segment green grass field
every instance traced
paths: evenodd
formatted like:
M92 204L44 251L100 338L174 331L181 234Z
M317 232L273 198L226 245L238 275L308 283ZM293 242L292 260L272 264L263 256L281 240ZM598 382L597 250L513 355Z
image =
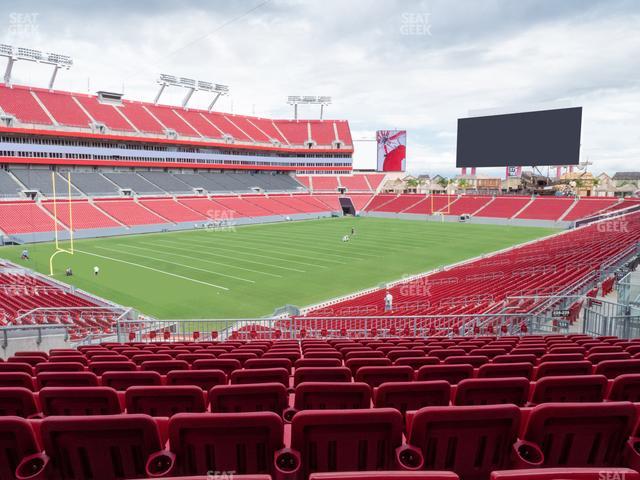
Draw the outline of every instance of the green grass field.
M74 273L70 283L87 291L161 319L192 318L232 318L270 315L275 308L288 304L304 306L445 265L554 233L555 229L426 222L371 218L342 218L239 227L232 231L191 231L75 241L75 255L59 254L54 258L55 278L65 281L64 270L70 266ZM19 258L22 247L0 247L0 256L44 273L49 273L49 259L54 250L53 244L28 244L31 260L22 262ZM352 226L356 229L356 236L348 244L340 241ZM99 277L93 276L93 266L99 266L101 270Z

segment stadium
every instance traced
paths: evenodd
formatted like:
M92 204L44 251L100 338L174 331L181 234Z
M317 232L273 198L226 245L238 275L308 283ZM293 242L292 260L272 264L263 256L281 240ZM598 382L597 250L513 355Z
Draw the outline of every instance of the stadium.
M636 92L594 76L592 88L539 78L542 89L514 95L535 62L543 71L552 57L559 72L569 61L545 42L558 42L594 72L598 58L617 73L630 62L594 44L593 56L554 34L567 30L579 38L606 38L628 53L639 51L632 27L640 12L623 1L603 17L600 2L560 6L531 2L543 15L508 2L451 2L468 11L451 20L450 6L408 1L382 20L362 2L347 5L269 0L254 5L186 2L181 11L161 0L148 12L133 4L125 17L100 10L77 11L71 1L54 8L41 1L8 13L9 29L0 39L0 64L5 61L0 102L0 480L232 479L237 480L640 480L640 173L626 171L637 162L637 129L627 136ZM395 61L417 75L392 74L361 52L372 46L394 48ZM358 14L366 39L344 20ZM468 85L461 87L460 68L468 69ZM482 11L488 22L466 23ZM304 61L311 45L317 64ZM59 29L62 13L69 28Z

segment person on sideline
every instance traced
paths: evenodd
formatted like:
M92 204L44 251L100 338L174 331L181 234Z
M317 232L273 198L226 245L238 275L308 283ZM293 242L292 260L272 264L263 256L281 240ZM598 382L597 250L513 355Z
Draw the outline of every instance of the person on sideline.
M29 260L29 253L27 249L23 249L22 253L21 254L21 259L24 260Z
M393 296L389 290L387 290L387 292L384 298L385 304L385 311L392 311Z
M100 271L100 268L98 266L94 266L93 270L94 276L98 276Z

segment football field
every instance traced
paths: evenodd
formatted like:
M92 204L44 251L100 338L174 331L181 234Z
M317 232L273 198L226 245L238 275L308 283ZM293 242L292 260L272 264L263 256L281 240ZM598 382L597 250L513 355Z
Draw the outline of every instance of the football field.
M555 229L427 222L372 218L336 218L332 219L245 226L219 231L202 230L117 237L75 241L75 255L60 253L54 259L55 278L72 284L79 288L161 319L234 318L270 315L275 308L288 304L305 306L391 281L554 233ZM53 244L34 244L23 246L0 247L0 256L43 273L49 274L49 258L55 250ZM25 246L29 251L31 260L20 261L20 253ZM348 243L341 240L353 227L356 233ZM74 277L64 277L66 267L72 268ZM101 268L98 277L93 274L94 266Z

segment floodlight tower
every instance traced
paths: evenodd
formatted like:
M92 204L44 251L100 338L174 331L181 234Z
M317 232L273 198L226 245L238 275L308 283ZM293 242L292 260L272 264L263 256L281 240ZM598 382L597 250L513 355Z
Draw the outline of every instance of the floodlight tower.
M227 94L229 90L228 86L216 84L207 81L203 81L182 77L176 77L172 75L161 74L157 82L161 86L154 100L154 104L158 104L161 96L166 87L171 86L186 88L187 92L182 102L182 107L186 108L188 103L194 92L198 90L215 93L216 95L209 107L210 112L220 95Z
M288 105L293 105L294 109L294 119L297 120L298 118L298 105L303 104L315 104L320 105L320 118L322 121L324 112L324 107L330 105L332 102L332 98L329 96L288 96L287 101Z
M3 44L0 44L0 56L8 57L8 61L4 75L4 82L7 86L11 86L11 77L14 65L19 60L29 61L44 64L52 65L54 68L48 84L48 89L52 90L58 72L61 68L70 69L73 64L72 58L66 55L54 53L48 53L37 50Z

